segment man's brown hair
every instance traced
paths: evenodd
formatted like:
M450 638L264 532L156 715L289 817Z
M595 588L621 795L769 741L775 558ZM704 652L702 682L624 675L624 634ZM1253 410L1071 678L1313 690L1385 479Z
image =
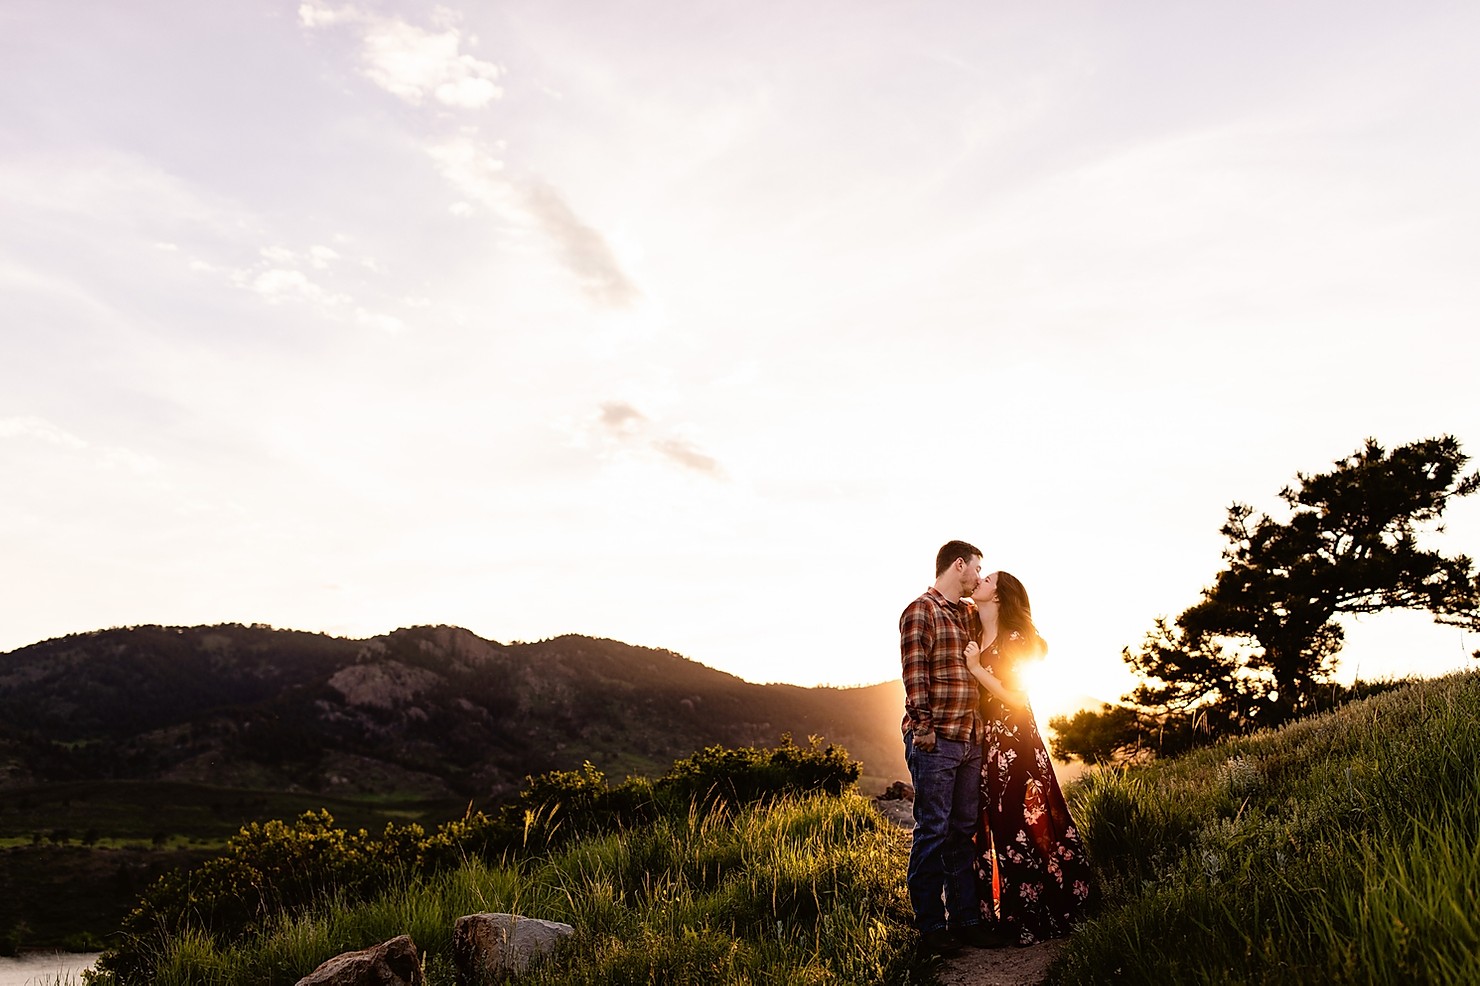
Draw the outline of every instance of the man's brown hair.
M964 541L955 540L948 542L939 549L936 561L936 577L938 578L960 558L969 563L972 557L981 557L982 553L980 549Z

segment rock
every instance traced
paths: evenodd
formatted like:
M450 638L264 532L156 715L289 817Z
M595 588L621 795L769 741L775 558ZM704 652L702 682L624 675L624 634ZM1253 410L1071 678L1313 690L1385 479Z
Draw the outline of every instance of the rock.
M914 795L914 790L912 786L902 781L895 781L885 789L883 793L879 796L880 800L896 800L913 801Z
M503 913L479 913L458 918L454 926L452 941L453 958L460 986L475 986L491 979L499 979L524 970L533 958L553 950L561 939L574 933L574 928L567 924Z
M298 981L297 986L421 986L423 979L417 948L409 936L403 935L371 948L342 954L330 959Z

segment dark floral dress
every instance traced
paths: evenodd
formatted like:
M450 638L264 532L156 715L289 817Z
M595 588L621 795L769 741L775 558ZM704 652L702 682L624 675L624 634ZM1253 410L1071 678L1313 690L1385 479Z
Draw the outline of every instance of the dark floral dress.
M997 920L1002 929L1023 945L1067 934L1072 924L1083 916L1091 901L1093 884L1088 858L1062 793L1030 707L1010 708L983 688L980 706L986 723L981 784L982 814L976 837L975 869L984 921ZM1019 632L1012 631L1003 645L995 641L981 655L982 666L1010 688L1017 689L1009 655L1027 642Z

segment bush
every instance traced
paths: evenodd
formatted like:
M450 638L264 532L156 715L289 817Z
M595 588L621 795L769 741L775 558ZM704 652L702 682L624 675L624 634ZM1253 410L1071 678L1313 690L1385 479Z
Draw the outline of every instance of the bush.
M478 858L442 872L408 874L368 901L325 900L301 917L275 921L264 933L226 947L193 930L164 942L152 982L158 986L287 986L332 955L408 933L422 950L427 986L453 986L450 930L457 916L478 911L507 911L569 923L576 929L552 961L536 963L518 979L529 986L587 986L667 984L901 984L919 980L911 966L916 938L903 885L909 838L882 819L868 801L852 792L838 798L819 793L704 814L697 808L641 826L573 841L548 855L486 863Z
M152 981L157 959L171 940L190 935L226 945L260 934L269 926L304 914L330 898L348 902L365 900L411 874L451 869L471 857L489 860L526 858L552 851L573 838L643 825L665 817L722 813L742 806L807 793L839 794L857 781L861 767L840 748L814 742L804 749L785 737L774 750L710 747L680 761L661 779L631 778L613 788L593 766L529 777L517 801L490 815L477 811L428 833L419 825L389 825L378 835L338 828L328 811L307 812L292 824L277 820L245 826L228 843L224 853L193 870L172 872L152 885L122 925L122 942L104 953L97 966L123 984Z

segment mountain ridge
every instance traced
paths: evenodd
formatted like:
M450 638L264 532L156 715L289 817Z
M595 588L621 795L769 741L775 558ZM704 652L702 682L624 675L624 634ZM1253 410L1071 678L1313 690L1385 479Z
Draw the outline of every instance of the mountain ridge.
M705 745L773 745L784 732L802 739L815 734L847 748L874 782L905 775L897 727L904 691L897 681L851 689L751 683L671 651L572 634L535 642L499 643L450 625L407 627L369 638L347 638L252 623L188 627L142 626L85 631L0 653L0 789L76 780L178 780L234 788L277 788L316 793L507 799L528 775L590 763L612 775L662 773L673 761Z

